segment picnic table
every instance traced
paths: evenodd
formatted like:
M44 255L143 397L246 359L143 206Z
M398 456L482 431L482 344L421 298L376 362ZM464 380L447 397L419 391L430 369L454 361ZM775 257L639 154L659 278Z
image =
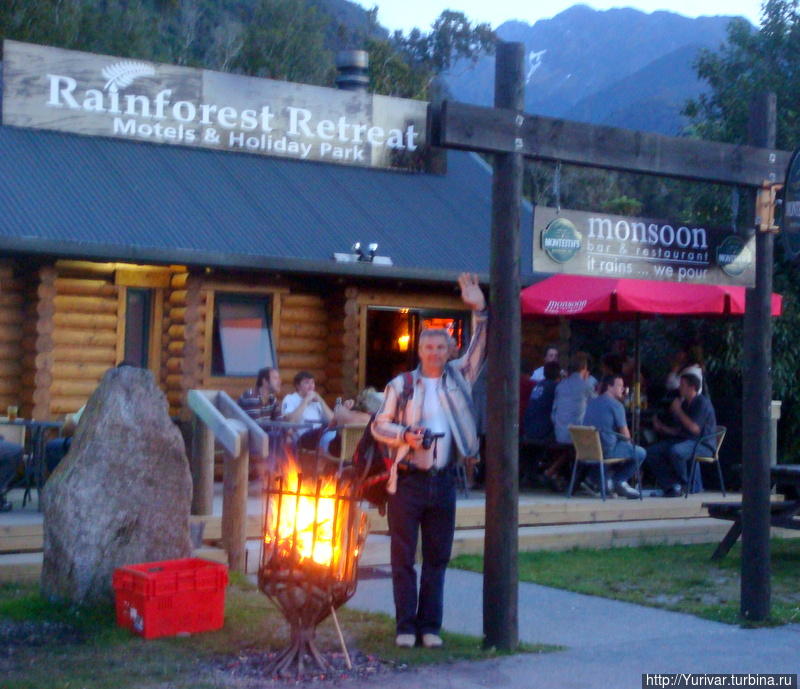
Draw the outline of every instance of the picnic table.
M730 528L718 545L711 557L712 560L719 560L725 556L741 535L742 529L742 503L720 502L702 503L708 510L710 516L714 518L729 520L733 522ZM770 506L770 522L771 526L796 530L800 530L800 500L791 500L771 501ZM773 484L778 483L795 486L800 490L800 464L775 465L771 469L771 476Z

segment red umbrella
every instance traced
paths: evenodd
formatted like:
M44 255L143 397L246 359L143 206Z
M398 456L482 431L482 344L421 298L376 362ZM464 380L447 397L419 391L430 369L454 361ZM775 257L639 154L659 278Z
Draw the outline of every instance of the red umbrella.
M626 279L617 279L555 274L521 291L522 315L567 316L600 320L632 319L654 315L687 316L719 316L744 314L745 288L738 286L712 285ZM780 315L782 307L781 295L772 294L772 316Z
M634 419L633 424L634 437L638 439L639 423L640 389L639 318L660 315L696 317L709 316L743 315L745 307L745 288L740 286L712 285L629 279L620 278L616 279L560 274L555 274L522 290L521 295L522 315L561 316L594 320L636 320L635 343ZM782 308L782 296L773 293L771 303L772 316L780 316Z

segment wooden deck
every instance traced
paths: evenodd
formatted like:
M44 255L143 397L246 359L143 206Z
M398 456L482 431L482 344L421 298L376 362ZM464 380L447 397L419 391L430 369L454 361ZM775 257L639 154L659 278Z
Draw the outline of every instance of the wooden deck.
M643 500L610 499L603 503L599 498L577 497L571 498L547 492L521 493L519 505L519 551L563 550L575 547L606 547L669 543L718 543L729 527L727 523L709 517L703 502L739 502L740 494L705 493L674 499L648 497ZM42 517L35 504L20 508L22 494L14 490L10 496L15 510L0 514L0 581L37 578L41 567ZM482 553L485 521L484 495L474 491L469 498L459 497L457 509L457 527L453 554ZM371 531L361 562L362 566L388 565L389 551L386 520L374 510L369 510ZM191 516L191 522L204 522L204 546L195 554L214 559L224 559L224 553L218 547L221 529L221 486L217 485L213 516ZM254 485L249 501L247 572L255 572L258 566L262 509L258 489ZM773 528L773 534L789 537L800 537L800 532Z

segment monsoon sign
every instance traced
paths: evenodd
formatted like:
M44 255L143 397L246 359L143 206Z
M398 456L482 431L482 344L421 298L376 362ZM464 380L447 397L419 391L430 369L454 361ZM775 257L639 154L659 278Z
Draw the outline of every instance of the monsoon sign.
M424 169L427 153L427 103L416 101L155 63L39 46L6 40L3 45L3 124L146 142L223 150L360 166L412 170Z
M720 284L752 286L754 282L755 243L728 230L677 222L550 208L537 206L534 214L533 269L541 272L710 284Z

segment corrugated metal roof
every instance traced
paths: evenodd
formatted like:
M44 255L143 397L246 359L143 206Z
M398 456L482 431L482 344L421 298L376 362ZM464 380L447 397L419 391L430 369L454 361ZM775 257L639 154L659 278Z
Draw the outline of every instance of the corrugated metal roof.
M81 136L0 126L0 249L111 260L231 266L449 280L454 272L467 270L488 274L491 200L491 169L475 154L449 151L447 175L409 174L259 156ZM392 257L394 267L335 264L333 252L347 252L354 241L379 243L379 254ZM521 262L523 280L531 274L530 207L523 208Z

